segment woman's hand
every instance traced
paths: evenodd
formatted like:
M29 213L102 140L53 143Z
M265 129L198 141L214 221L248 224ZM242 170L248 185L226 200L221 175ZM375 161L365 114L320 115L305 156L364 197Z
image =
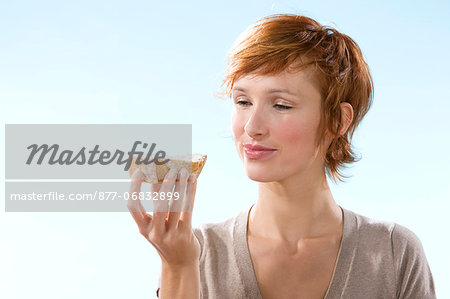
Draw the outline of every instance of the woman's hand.
M132 176L132 181L130 187L130 195L127 206L130 212L137 224L140 232L156 249L161 258L163 267L174 269L185 269L191 267L198 267L198 263L200 255L200 245L197 239L193 234L191 224L193 207L197 182L194 174L190 175L185 168L181 168L179 172L172 168L167 174L162 183L157 183L151 184L151 188L152 194L159 194L153 201L154 208L153 215L148 214L141 203L139 198L139 194L144 175L140 169L137 169ZM168 200L164 200L159 198L167 198L168 193L175 194L177 191L179 195L178 200L172 199L170 206ZM137 200L130 199L137 198Z

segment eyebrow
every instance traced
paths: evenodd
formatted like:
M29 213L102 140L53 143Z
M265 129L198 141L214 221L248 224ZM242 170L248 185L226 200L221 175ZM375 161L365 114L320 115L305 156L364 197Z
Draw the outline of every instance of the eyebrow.
M296 94L287 89L280 89L273 88L269 89L266 89L266 92L269 93L285 93L293 96L297 96ZM234 87L233 86L232 91L239 91L246 92L246 89L245 89L241 87Z

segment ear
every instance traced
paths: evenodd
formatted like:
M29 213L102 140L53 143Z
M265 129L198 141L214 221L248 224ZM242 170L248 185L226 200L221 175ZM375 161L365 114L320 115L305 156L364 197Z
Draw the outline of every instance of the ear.
M340 104L341 112L341 120L342 126L339 133L340 136L345 134L347 131L353 119L354 111L353 113L353 108L350 103L344 102Z

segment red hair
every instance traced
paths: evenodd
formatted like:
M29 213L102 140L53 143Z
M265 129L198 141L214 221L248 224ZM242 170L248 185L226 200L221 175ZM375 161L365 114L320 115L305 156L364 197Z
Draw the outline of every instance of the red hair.
M334 136L324 158L326 172L334 181L339 180L343 182L341 170L347 164L359 161L352 150L350 141L357 127L369 109L372 103L373 84L369 69L357 44L348 36L339 32L335 29L323 26L313 19L304 16L288 14L278 14L262 18L251 25L237 40L228 54L228 62L225 77L221 86L226 85L226 91L218 94L229 96L236 81L243 76L253 73L257 75L271 75L279 73L287 69L298 70L308 66L313 66L321 82L322 101L321 106L321 119L318 132L317 145L321 144L327 130ZM354 117L348 129L343 135L339 135L341 114L340 106L342 102L347 102L353 107Z

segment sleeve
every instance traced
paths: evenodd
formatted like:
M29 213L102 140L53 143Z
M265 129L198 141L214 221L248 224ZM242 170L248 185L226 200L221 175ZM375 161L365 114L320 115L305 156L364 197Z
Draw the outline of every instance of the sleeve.
M396 223L392 232L392 239L391 237L394 261L394 265L397 281L397 299L415 298L426 299L435 299L436 297L433 277L424 252L422 244L417 235L407 228Z

